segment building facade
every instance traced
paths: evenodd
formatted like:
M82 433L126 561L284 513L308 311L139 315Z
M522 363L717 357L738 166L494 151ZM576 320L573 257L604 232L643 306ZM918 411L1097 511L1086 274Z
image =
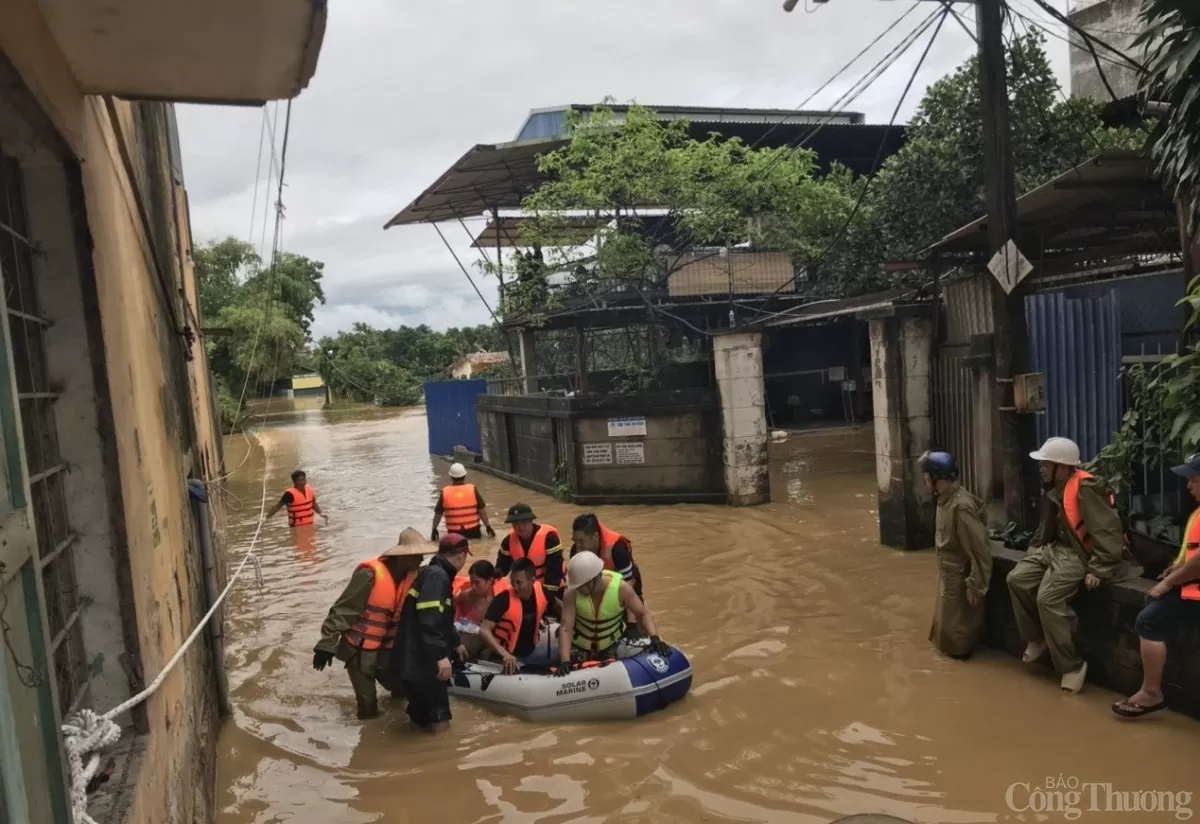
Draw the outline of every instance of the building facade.
M1072 95L1092 98L1103 102L1130 97L1138 93L1139 79L1137 69L1109 50L1097 45L1095 56L1082 37L1073 37L1069 52ZM1097 40L1139 62L1143 59L1142 49L1134 47L1134 42L1143 29L1140 20L1141 0L1082 0L1075 4L1069 15L1071 22Z
M0 630L0 823L70 824L73 820L61 722L82 708L104 713L138 693L155 678L209 608L202 548L214 543L221 558L219 513L201 512L188 491L219 485L223 469L220 431L202 332L173 100L256 103L296 95L312 75L324 25L324 3L265 3L259 30L269 33L244 44L228 34L253 22L233 3L13 0L0 7L0 428ZM216 745L222 670L209 645L196 643L151 698L118 718L123 740L101 758L113 777L89 798L90 813L102 822L206 822L215 819ZM150 48L175 41L188 48Z

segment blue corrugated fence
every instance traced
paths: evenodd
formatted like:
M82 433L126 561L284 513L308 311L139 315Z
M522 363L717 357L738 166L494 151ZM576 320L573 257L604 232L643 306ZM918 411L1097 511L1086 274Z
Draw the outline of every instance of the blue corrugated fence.
M1033 366L1036 371L1044 373L1046 382L1046 413L1037 417L1039 439L1058 435L1078 442L1085 461L1092 458L1111 441L1120 425L1122 413L1120 376L1122 347L1120 302L1118 292L1111 289L1097 296L1069 298L1060 293L1036 294L1026 298L1026 313Z
M456 380L452 381L427 382L424 386L429 448L430 454L446 456L452 454L455 446L463 446L475 452L480 452L480 437L475 402L478 396L487 393L487 380Z

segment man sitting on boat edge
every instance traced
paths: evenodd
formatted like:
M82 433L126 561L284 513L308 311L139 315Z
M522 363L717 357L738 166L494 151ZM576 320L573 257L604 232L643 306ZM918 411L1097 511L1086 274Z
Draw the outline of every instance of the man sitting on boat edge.
M481 626L480 635L485 645L502 661L505 674L514 674L524 667L548 667L558 659L557 643L553 633L543 631L543 622L554 609L554 599L549 596L541 582L536 580L536 567L529 558L513 560L508 589L497 593L491 602Z
M670 655L672 649L659 638L653 618L630 584L617 572L605 569L604 561L595 553L584 551L573 555L568 564L568 584L562 606L559 645L559 660L553 671L555 675L566 675L571 671L572 663L632 657L648 649L665 657ZM626 639L626 615L637 621L649 640L648 646L631 644Z

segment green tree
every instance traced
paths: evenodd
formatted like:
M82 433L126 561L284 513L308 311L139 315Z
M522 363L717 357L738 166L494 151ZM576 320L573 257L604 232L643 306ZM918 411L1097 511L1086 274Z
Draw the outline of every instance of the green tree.
M905 147L886 160L872 184L864 206L861 225L854 234L855 256L866 270L878 273L880 263L913 257L946 234L977 217L985 207L978 59L972 57L955 71L930 85L907 131ZM1014 41L1007 54L1013 154L1019 192L1026 192L1106 149L1139 148L1146 142L1144 132L1103 127L1100 104L1086 99L1064 99L1048 60L1040 31Z
M1133 46L1145 48L1147 61L1144 85L1152 99L1167 102L1171 107L1170 114L1159 122L1152 136L1153 153L1159 165L1159 171L1183 203L1191 203L1193 217L1200 217L1200 198L1196 194L1200 181L1200 6L1192 0L1144 0L1140 19L1145 29Z
M619 122L607 107L584 115L574 111L568 118L572 137L568 145L539 159L540 170L548 179L522 205L531 219L524 230L524 242L542 251L547 271L574 271L579 282L619 281L637 288L662 285L681 262L680 254L694 247L730 247L750 243L758 250L787 252L799 268L813 263L834 225L853 208L852 192L840 180L815 177L815 156L810 150L794 148L754 149L737 139L724 139L716 135L700 142L690 138L686 121L661 122L650 109L634 105ZM527 314L543 306L540 284L537 290L508 289L505 311ZM592 213L607 220L590 244L581 245L577 212ZM647 231L643 218L650 209L665 216L655 220L676 236L669 247L662 232Z
M233 237L228 237L222 240L202 245L194 249L193 258L198 282L199 296L203 316L207 319L215 319L221 310L235 301L245 280L260 270L262 261L252 245Z

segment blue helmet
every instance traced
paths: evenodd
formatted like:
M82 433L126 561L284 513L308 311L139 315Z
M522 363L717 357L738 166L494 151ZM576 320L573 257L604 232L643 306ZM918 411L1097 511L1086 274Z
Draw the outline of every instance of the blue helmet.
M934 480L953 480L958 478L958 469L957 464L953 456L946 452L940 451L926 451L919 460L919 466L922 472L929 474Z

